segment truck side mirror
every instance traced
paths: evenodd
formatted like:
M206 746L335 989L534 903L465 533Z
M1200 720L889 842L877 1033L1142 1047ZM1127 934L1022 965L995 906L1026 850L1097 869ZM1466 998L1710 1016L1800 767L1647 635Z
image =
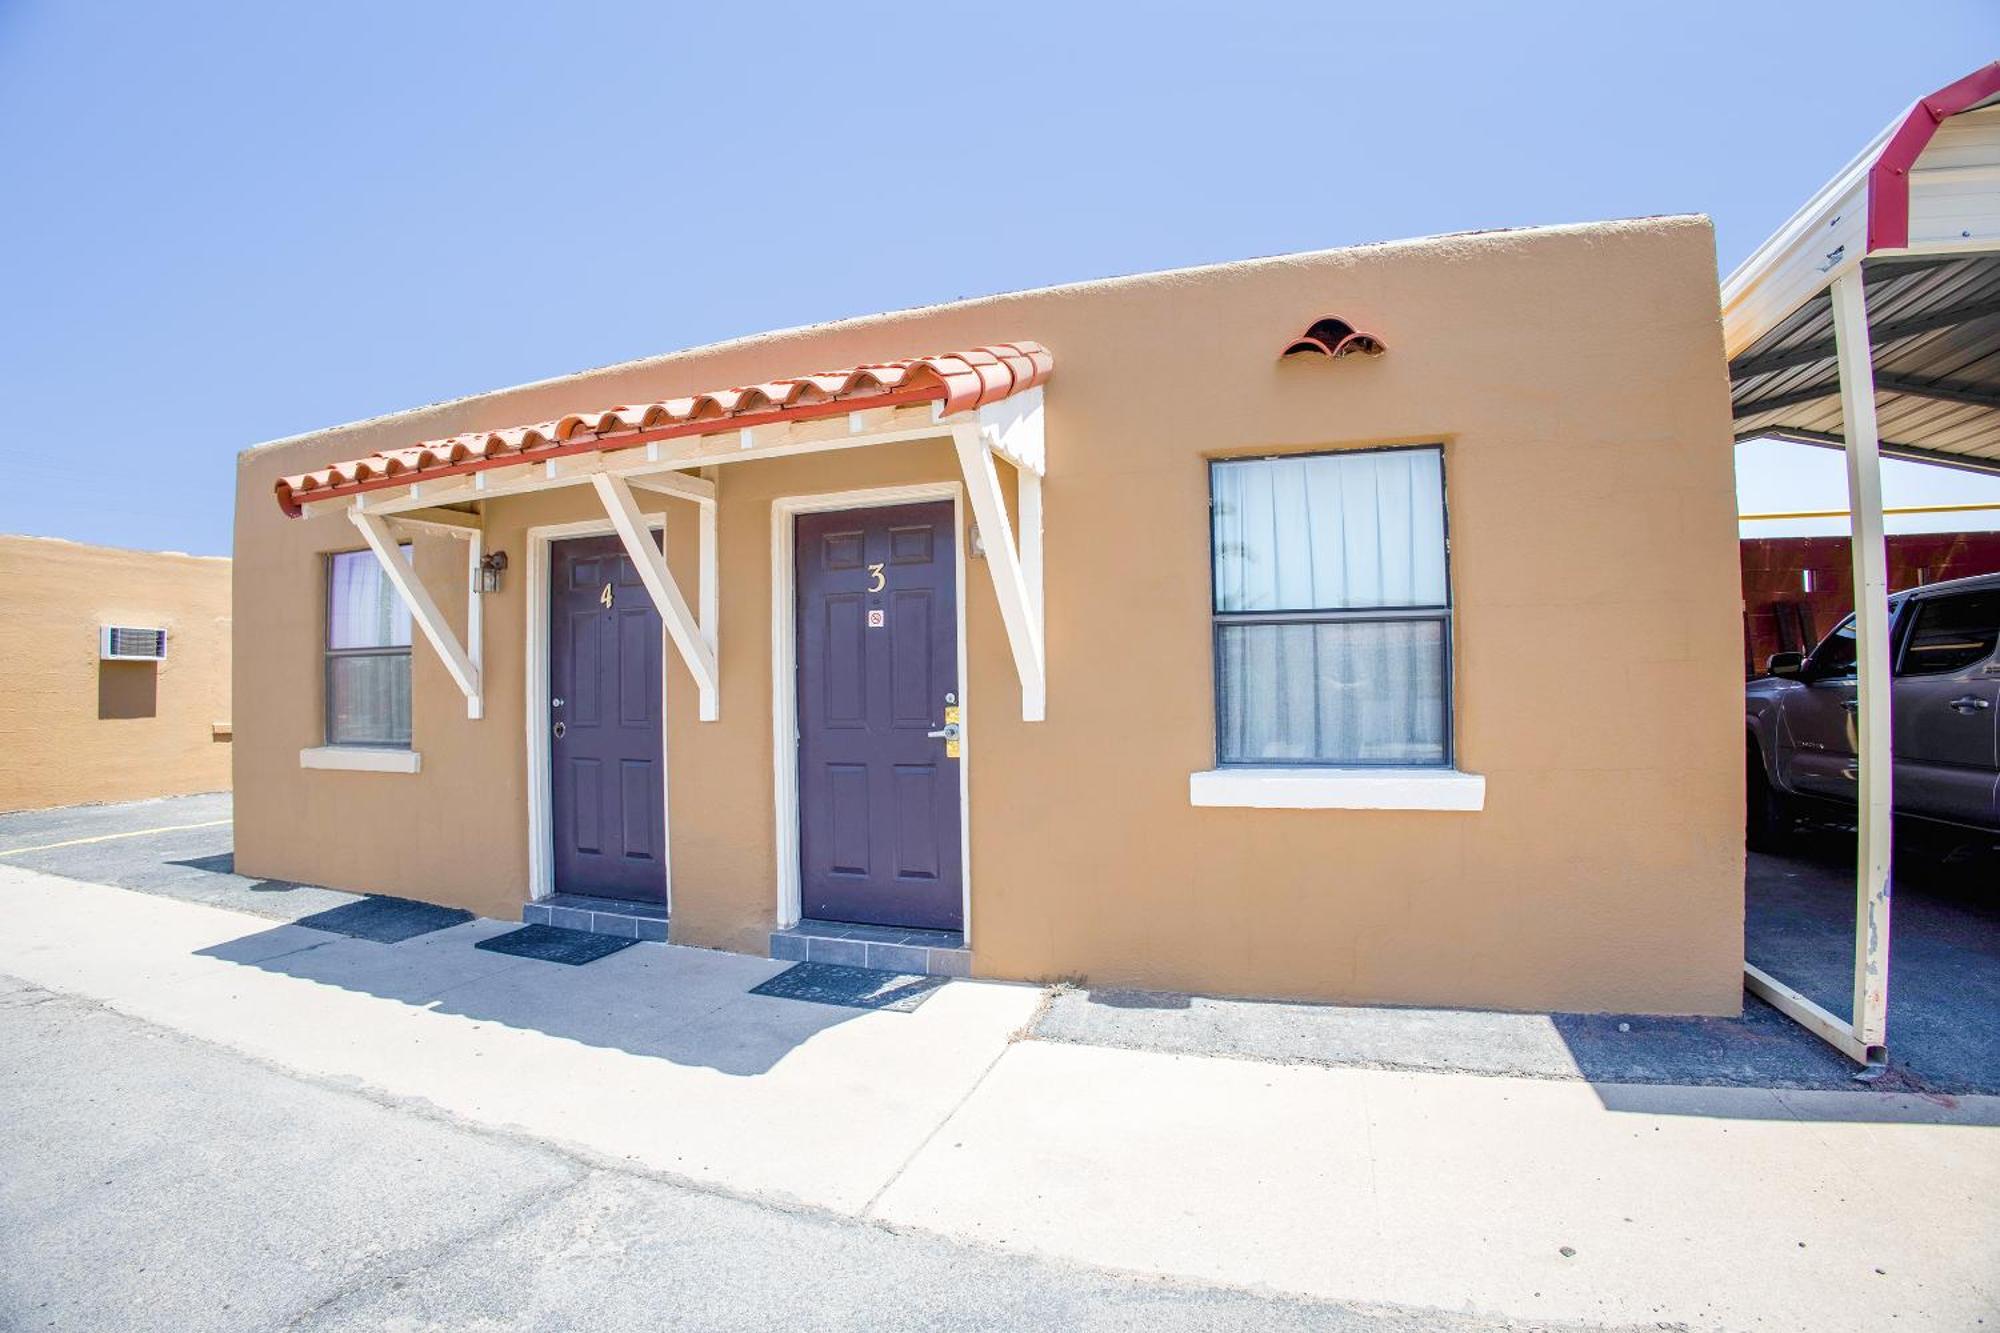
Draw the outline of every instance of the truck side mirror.
M1781 652L1771 655L1767 660L1766 671L1769 676L1791 679L1798 679L1803 676L1805 656L1798 652Z

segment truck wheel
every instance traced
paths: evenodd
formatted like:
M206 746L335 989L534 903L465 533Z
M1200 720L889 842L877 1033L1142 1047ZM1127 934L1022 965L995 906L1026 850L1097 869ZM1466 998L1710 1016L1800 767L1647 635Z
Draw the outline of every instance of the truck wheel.
M1752 742L1747 752L1746 793L1746 844L1752 850L1769 852L1782 850L1790 841L1795 821L1781 793L1770 785L1758 747Z

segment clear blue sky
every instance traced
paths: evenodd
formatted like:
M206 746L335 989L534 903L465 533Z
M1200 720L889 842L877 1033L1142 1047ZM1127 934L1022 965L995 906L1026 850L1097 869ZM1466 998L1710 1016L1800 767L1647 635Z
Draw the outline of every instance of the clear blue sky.
M271 438L494 387L766 329L1021 287L1445 231L1699 210L1716 218L1723 268L1731 267L1906 103L2000 54L2000 4L1365 4L754 4L149 4L0 0L0 529L133 546L227 553L235 452Z

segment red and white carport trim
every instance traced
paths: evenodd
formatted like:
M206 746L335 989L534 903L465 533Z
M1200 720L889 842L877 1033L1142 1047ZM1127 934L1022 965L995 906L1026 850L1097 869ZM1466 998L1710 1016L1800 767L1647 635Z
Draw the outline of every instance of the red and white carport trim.
M662 617L668 637L697 685L701 721L717 720L720 711L717 501L720 468L725 464L939 438L951 440L982 541L1020 683L1023 720L1040 722L1045 714L1041 487L1045 458L1041 385L1054 368L1050 354L1036 342L1019 342L814 374L429 441L282 478L275 485L277 501L289 516L345 512L465 696L469 719L483 716L481 622L476 583L483 542L483 502L511 495L585 485L593 489ZM462 643L415 572L396 554L400 529L443 532L469 540L467 635ZM648 529L638 494L692 501L700 512L697 597L692 608ZM1003 500L995 456L1017 470L1018 532Z
M1856 1060L1874 1066L1886 1060L1892 827L1892 762L1886 557L1879 460L1885 451L1973 468L2000 470L2000 213L2000 61L1917 101L1723 283L1722 309L1738 437L1783 436L1845 449L1856 595L1858 819L1857 905L1851 1017L1845 1020L1765 971L1746 962L1747 987ZM1871 319L1871 296L1884 308Z

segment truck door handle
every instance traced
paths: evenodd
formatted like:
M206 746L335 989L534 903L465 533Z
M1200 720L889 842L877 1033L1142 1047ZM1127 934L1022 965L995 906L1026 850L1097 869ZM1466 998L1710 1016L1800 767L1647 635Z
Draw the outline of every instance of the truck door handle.
M1846 711L1853 712L1858 712L1859 706L1859 700L1844 700L1841 705Z
M1954 710L1963 714L1970 714L1975 711L1987 709L1991 707L1990 701L1983 697L1967 695L1951 701L1948 706Z

